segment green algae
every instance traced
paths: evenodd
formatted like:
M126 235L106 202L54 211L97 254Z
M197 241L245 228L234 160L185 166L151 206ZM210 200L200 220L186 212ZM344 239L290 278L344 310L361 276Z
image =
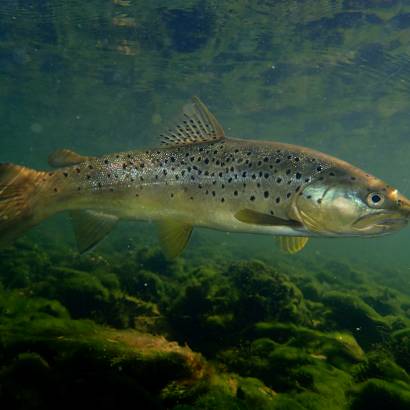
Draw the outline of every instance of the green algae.
M373 403L393 403L392 408L406 408L409 362L406 304L410 304L410 296L371 282L367 273L339 264L326 265L331 278L339 273L345 280L334 280L331 291L325 268L314 269L315 264L307 259L303 268L290 267L280 262L272 265L259 261L194 265L186 262L168 262L155 250L134 251L125 261L114 254L103 257L89 255L80 259L70 254L51 255L28 242L3 251L6 256L0 262L0 280L3 284L0 293L0 403L15 406L30 399L33 408L47 408L63 401L69 406L81 394L91 401L91 395L101 394L98 385L105 390L100 403L102 408L109 408L114 394L120 395L126 402L136 390L143 408L204 409L282 409L332 410L361 409ZM12 282L10 272L29 271L24 282ZM360 283L360 289L349 290L352 282ZM85 375L79 385L75 383L78 373ZM11 263L18 254L19 264ZM354 327L361 324L361 333Z

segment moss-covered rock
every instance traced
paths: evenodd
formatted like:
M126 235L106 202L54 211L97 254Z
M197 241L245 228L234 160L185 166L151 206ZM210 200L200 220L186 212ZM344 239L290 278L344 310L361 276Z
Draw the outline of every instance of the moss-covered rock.
M2 408L73 408L81 399L81 403L98 403L101 408L111 408L116 403L125 403L138 395L139 404L145 409L160 408L160 392L170 383L180 383L184 386L189 386L206 377L208 371L203 358L189 349L167 341L165 338L132 331L120 331L98 326L90 321L71 320L63 310L58 317L42 310L46 301L36 300L28 300L17 294L1 300L3 314L0 320L0 356L1 360L0 375L0 404ZM19 354L27 350L31 354Z
M331 309L331 314L329 319L334 322L335 328L347 330L352 333L363 347L367 348L376 343L381 343L387 341L391 328L389 323L372 308L357 296L340 292L332 291L323 296L322 302Z
M369 353L366 357L365 361L357 365L352 371L355 376L355 379L359 381L364 381L368 379L375 378L381 379L387 381L402 381L410 385L410 377L405 370L395 363L390 352L377 350Z
M353 393L353 399L351 407L352 410L368 410L366 409L383 410L387 409L396 410L406 410L410 408L410 385L400 382L389 382L377 379L371 379L356 388Z

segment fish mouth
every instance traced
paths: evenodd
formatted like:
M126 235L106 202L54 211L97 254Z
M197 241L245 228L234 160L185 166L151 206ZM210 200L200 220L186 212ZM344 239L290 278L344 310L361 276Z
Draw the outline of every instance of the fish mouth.
M359 231L359 232L371 234L380 234L387 233L401 229L405 227L408 223L408 218L399 213L381 212L363 216L359 218L354 222L353 227Z

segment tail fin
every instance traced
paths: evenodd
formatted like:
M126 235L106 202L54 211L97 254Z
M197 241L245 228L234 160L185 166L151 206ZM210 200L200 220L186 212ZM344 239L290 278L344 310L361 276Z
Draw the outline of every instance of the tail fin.
M40 172L24 167L11 164L0 164L0 246L4 246L10 244L12 240L19 236L25 231L36 224L42 219L36 213L36 207L39 198L38 189L45 175L45 172Z

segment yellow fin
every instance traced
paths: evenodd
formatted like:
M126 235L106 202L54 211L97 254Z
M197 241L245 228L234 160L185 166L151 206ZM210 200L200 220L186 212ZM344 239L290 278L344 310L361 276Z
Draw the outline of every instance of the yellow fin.
M162 247L163 251L167 258L175 258L183 251L187 244L190 238L192 231L192 225L171 220L165 220L158 223L159 230L159 235L160 243Z
M301 225L297 221L291 220L287 220L271 215L263 213L249 209L243 209L234 214L235 218L244 223L257 225L274 226L292 226L296 227Z
M118 220L116 216L106 214L96 211L88 210L80 211L71 211L70 214L72 221L78 249L81 254L89 250L90 250L108 234L114 227Z
M279 236L278 239L279 245L281 250L287 253L292 254L296 253L302 250L306 245L309 239L308 237L285 236Z
M56 151L49 155L48 160L49 165L56 168L61 167L73 165L92 159L94 157L89 157L78 154L73 151L66 149L61 149Z
M198 97L193 97L191 103L184 106L182 116L175 126L170 128L160 135L162 145L167 146L179 146L206 142L222 140L225 136L224 131L222 127L213 115L201 101Z

